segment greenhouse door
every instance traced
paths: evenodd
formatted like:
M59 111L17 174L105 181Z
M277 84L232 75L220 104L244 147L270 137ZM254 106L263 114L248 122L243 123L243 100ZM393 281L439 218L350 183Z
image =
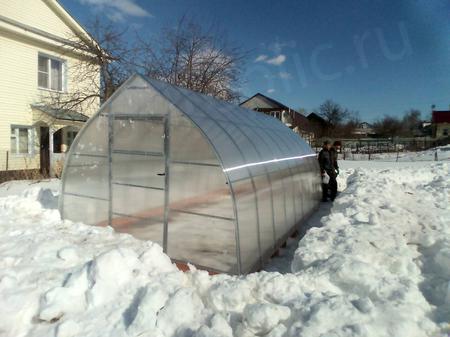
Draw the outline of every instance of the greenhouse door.
M167 209L168 166L165 153L168 153L168 133L169 129L167 119L163 116L138 115L132 117L128 115L121 116L116 114L110 126L111 180L110 193L110 224L118 231L127 232L143 239L151 240L163 245L168 218Z

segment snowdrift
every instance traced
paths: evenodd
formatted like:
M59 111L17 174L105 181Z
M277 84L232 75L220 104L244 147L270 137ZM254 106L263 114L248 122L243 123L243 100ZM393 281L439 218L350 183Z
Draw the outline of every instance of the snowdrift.
M141 336L195 336L200 337L267 336L440 336L449 331L450 311L450 174L446 162L415 167L399 166L395 168L346 169L340 182L348 186L336 200L330 214L315 225L300 242L292 264L292 273L262 272L240 277L222 275L210 276L204 271L179 272L156 243L137 240L127 234L117 234L110 228L100 228L62 220L55 207L57 195L50 185L35 184L23 191L13 183L0 186L0 210L0 336L56 336L60 337Z

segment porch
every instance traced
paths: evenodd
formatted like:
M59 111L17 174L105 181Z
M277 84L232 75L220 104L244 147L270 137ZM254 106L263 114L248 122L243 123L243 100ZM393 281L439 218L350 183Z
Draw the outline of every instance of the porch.
M83 125L88 119L88 117L78 112L65 109L55 109L48 106L36 105L32 105L33 121L33 125L35 132L38 152L39 168L40 174L47 177L51 177L60 176L64 164L65 156L79 131Z

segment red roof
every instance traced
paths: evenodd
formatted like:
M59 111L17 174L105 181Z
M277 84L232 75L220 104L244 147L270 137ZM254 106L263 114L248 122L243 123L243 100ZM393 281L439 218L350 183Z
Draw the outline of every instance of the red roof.
M432 114L432 123L450 123L450 110L448 111L433 111Z

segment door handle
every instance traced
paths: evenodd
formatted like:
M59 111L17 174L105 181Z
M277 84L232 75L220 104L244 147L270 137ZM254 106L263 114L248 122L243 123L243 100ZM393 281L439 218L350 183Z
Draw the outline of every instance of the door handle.
M158 176L165 176L165 173L157 173Z

